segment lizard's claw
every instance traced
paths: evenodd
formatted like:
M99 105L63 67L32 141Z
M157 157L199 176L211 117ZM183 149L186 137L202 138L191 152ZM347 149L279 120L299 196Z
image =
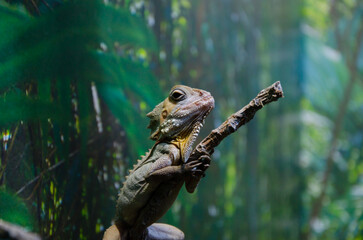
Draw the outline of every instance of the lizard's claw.
M210 166L211 158L209 154L208 155L204 155L200 156L198 160L203 163L202 164L202 166L201 164L200 169L204 171Z
M186 172L189 172L192 176L197 177L205 177L205 172L208 168L210 166L211 158L210 153L205 150L202 149L202 150L199 149L198 151L200 155L197 160L193 160L185 164L185 168ZM188 171L189 166L190 167L192 167L192 169Z
M183 170L184 168L185 173L187 173L193 176L205 176L204 172L205 171L200 168L205 168L205 166L202 161L198 159L187 163L183 165ZM208 166L210 165L208 164L207 164Z
M189 162L183 165L184 172L193 176L199 176L204 174L204 171L200 169L200 165L201 167L203 164L202 162L198 160L194 160L194 161Z
M183 170L186 172L192 172L200 169L197 168L204 163L202 163L202 162L198 160L194 160L194 161L189 162L183 165Z

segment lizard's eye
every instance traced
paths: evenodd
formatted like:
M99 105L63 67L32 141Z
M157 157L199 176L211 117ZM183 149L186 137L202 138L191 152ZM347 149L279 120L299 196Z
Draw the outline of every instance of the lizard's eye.
M173 91L170 94L170 98L175 101L180 101L184 99L185 99L186 94L185 93L185 92L179 89L177 89Z

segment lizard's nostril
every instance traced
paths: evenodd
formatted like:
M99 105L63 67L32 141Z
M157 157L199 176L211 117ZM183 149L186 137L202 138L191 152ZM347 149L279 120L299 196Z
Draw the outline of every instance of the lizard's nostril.
M199 94L199 96L203 96L203 92L200 91Z

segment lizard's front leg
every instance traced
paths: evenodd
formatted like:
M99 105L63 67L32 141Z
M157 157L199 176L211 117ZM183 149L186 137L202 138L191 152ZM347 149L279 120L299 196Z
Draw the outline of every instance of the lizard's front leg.
M199 169L199 167L203 164L201 161L197 160L195 161L189 162L185 164L174 166L168 166L157 170L149 174L145 179L147 182L151 182L166 181L172 178L177 178L184 179L185 176L190 175L199 175L203 174L203 170Z
M199 151L199 156L197 160L189 159L192 162L196 161L201 163L198 167L201 171L196 174L190 174L187 176L186 177L185 182L185 186L187 190L189 193L193 193L195 190L201 178L205 176L205 172L208 168L210 166L211 158L210 153L206 151L203 149L197 149L198 153Z
M202 164L198 161L194 161L186 164L175 166L170 166L159 169L155 171L148 175L145 179L147 182L155 184L156 182L160 182L159 186L156 190L153 195L149 200L147 205L140 211L138 218L133 225L130 230L130 239L134 240L145 239L145 236L148 235L147 231L147 227L162 217L170 207L175 200L184 182L186 176L194 173L198 175L202 174L202 170L197 168ZM174 233L170 232L168 236L173 236ZM180 235L180 232L176 233L176 235L176 236Z

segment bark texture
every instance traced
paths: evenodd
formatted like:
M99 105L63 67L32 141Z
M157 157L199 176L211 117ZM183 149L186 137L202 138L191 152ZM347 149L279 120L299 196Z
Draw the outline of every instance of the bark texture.
M233 114L224 122L217 128L211 131L211 133L198 144L195 148L188 160L188 162L198 159L206 153L213 154L215 148L221 143L224 138L238 130L238 128L252 120L256 112L261 109L266 105L272 102L276 101L283 96L283 92L282 87L279 80L270 86L260 91L256 97L249 102L249 104L244 107L240 110ZM188 192L194 192L195 189L200 180L201 176L191 176L189 180L193 184L189 184Z

